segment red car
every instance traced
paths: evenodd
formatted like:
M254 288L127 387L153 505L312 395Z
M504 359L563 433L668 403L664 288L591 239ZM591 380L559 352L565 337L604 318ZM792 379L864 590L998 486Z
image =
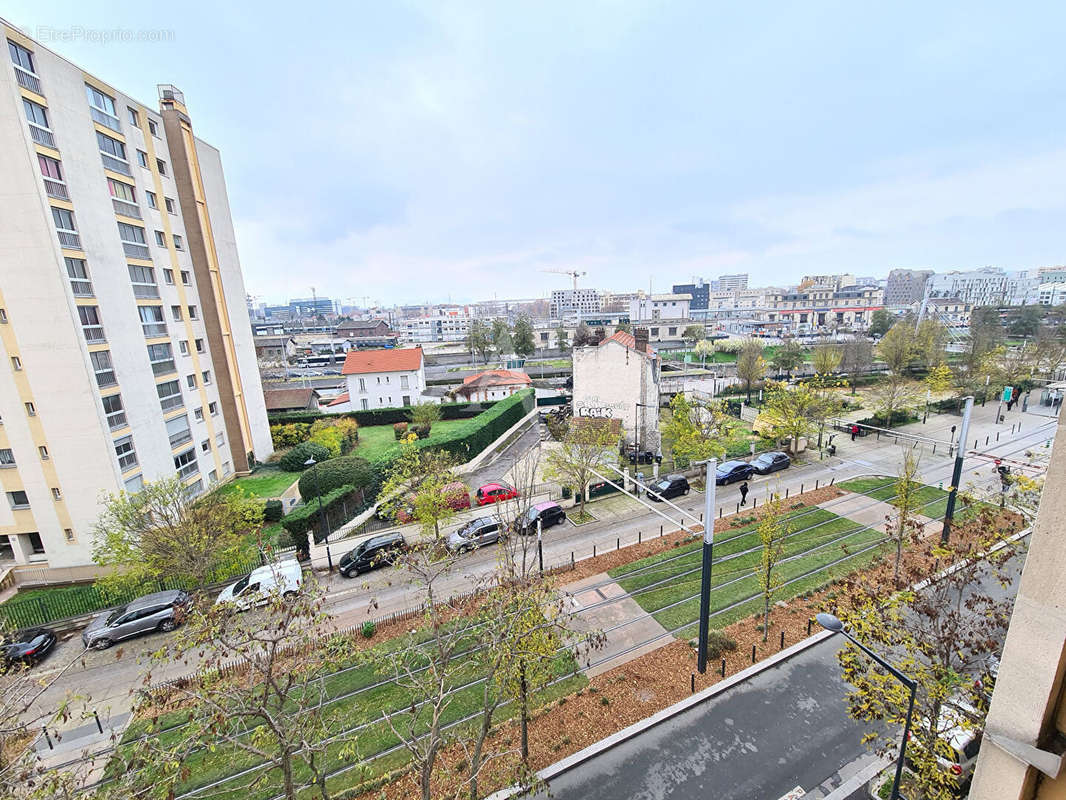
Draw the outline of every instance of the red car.
M471 505L468 489L462 482L454 482L445 487L447 494L447 506L456 511L469 509ZM407 506L395 509L395 519L400 524L406 524L413 520L413 504L415 500L415 494L409 494L407 498Z
M482 506L501 501L512 499L518 497L518 491L514 488L506 484L500 483L489 483L479 487L475 494L477 505Z

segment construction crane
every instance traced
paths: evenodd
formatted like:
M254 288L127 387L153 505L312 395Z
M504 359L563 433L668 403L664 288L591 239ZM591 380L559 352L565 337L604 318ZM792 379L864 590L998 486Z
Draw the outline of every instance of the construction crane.
M568 270L547 268L547 269L538 270L545 273L550 273L570 276L573 281L573 288L576 293L577 287L577 281L579 277L587 276L587 271Z

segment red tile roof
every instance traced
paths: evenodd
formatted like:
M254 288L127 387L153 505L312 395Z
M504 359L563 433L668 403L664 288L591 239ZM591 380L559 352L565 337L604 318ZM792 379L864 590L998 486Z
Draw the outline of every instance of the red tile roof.
M649 345L648 351L637 350L635 335L622 331L616 331L610 336L605 338L598 346L603 346L610 342L617 342L625 347L643 355L654 356Z
M342 371L343 375L389 372L411 371L418 370L422 364L423 356L421 346L411 348L395 349L355 350L348 352Z
M497 386L519 384L531 384L531 380L526 373L502 369L488 370L464 378L463 382L464 386Z
M328 403L327 406L333 406L345 404L350 401L350 397L349 393L344 393L339 395Z

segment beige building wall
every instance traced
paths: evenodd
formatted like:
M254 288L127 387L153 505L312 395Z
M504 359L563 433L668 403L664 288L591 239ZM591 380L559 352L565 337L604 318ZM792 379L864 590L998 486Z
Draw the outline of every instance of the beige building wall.
M1060 437L1055 443L1004 648L1001 665L987 719L985 733L969 798L973 800L1059 800L1066 797L1066 773L1052 779L1012 752L1026 754L1018 746L1041 749L1054 759L1066 746L1066 707L1063 676L1066 669L1066 543L1062 522L1066 517L1066 445Z

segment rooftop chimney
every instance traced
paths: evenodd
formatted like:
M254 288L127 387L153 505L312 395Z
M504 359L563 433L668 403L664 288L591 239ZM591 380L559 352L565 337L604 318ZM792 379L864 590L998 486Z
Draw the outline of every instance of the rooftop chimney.
M595 343L598 344L604 341L606 337L605 329L602 327L597 327L595 330Z
M638 327L634 329L634 336L636 341L635 346L635 350L642 352L649 352L648 346L649 338L649 332L648 328L642 327Z

